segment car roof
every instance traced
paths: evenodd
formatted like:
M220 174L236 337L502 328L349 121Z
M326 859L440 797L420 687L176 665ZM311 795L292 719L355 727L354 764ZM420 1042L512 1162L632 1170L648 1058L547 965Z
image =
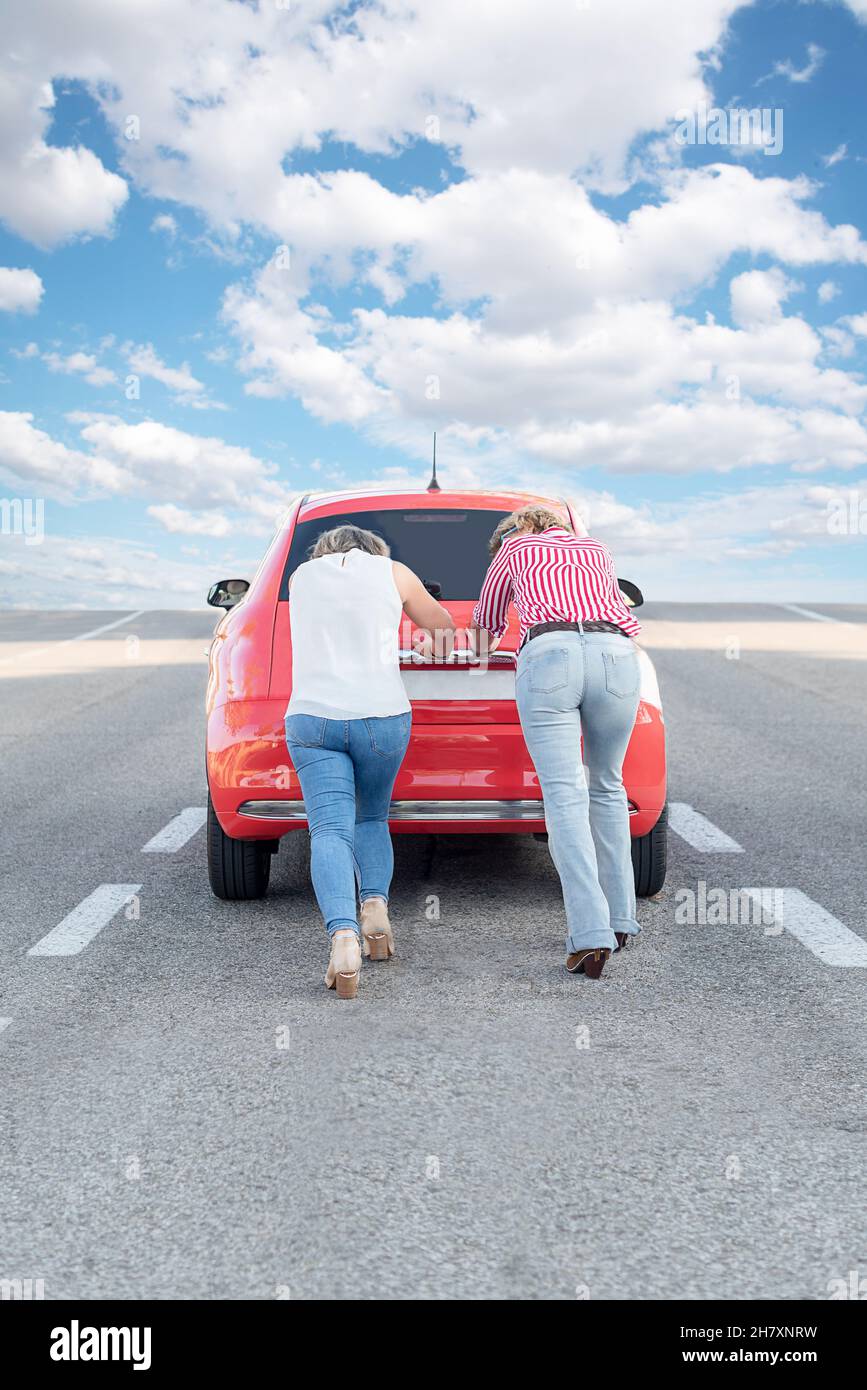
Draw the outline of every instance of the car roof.
M425 488L376 490L367 488L335 492L310 493L302 498L298 514L298 521L331 514L360 511L414 508L500 510L508 512L533 502L566 512L566 504L563 499L536 493L510 489L471 489L431 491Z

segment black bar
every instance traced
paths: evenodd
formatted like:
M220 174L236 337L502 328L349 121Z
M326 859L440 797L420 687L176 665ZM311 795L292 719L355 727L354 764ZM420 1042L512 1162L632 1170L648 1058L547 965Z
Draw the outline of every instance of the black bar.
M293 1375L317 1364L324 1375L375 1373L376 1366L407 1378L418 1375L466 1373L477 1361L487 1379L500 1362L506 1370L519 1345L523 1359L538 1360L539 1373L565 1355L577 1375L584 1362L582 1349L618 1373L634 1371L643 1379L679 1370L701 1377L709 1368L736 1373L744 1367L769 1373L795 1365L826 1376L859 1365L865 1322L860 1294L833 1301L576 1301L552 1303L546 1313L535 1300L529 1315L497 1303L473 1300L466 1311L444 1301L415 1307L409 1298L390 1310L324 1308L313 1315L304 1300L181 1302L139 1301L113 1302L0 1302L4 1363L28 1378L34 1370L62 1380L71 1376L134 1375L134 1383L149 1377L159 1382L186 1372L211 1372L223 1379L235 1375ZM450 1325L460 1322L460 1344L453 1340ZM85 1359L95 1349L108 1359ZM60 1353L78 1359L54 1359Z

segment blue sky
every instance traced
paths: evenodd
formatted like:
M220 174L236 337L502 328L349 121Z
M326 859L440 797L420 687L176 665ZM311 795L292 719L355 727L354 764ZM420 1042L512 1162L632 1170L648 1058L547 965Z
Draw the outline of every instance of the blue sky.
M867 65L867 4L694 2L690 7L625 0L585 11L550 0L481 0L469 19L456 0L414 13L409 5L240 4L235 0L136 0L117 8L96 0L51 0L41 14L13 18L3 65L4 148L0 153L0 498L44 501L45 536L0 535L0 601L4 606L195 607L213 578L251 571L285 502L304 489L426 481L431 430L438 429L442 479L464 485L510 484L569 494L650 597L848 601L863 591L865 534L829 530L829 516L845 502L867 533L867 205L863 74ZM702 106L782 111L782 150L677 143L677 117Z

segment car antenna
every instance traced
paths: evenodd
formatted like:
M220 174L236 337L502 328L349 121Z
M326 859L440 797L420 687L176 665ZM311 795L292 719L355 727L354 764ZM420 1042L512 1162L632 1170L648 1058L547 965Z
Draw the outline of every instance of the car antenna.
M436 469L436 431L433 432L433 453L432 474L431 478L426 491L433 492L442 490L437 480Z

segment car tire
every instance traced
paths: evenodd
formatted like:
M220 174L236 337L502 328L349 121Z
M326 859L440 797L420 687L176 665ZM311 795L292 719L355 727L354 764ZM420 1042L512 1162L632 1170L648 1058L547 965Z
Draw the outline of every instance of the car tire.
M263 897L267 891L270 875L273 841L239 840L230 837L222 830L209 795L207 815L207 855L210 886L216 897L225 900L250 900Z
M643 898L651 897L660 892L665 882L667 865L667 833L668 809L666 803L663 807L658 820L651 830L643 836L632 838L631 849L636 896Z

